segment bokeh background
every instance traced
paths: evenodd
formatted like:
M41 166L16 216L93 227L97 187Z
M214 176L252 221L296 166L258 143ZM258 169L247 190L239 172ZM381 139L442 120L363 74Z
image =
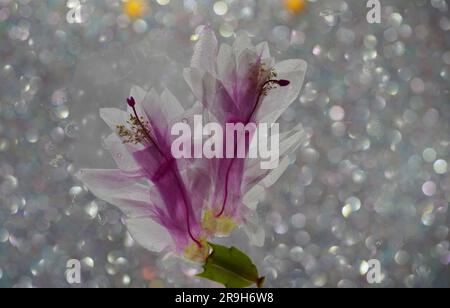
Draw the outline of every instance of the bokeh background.
M94 198L72 175L81 167L111 167L111 159L103 148L102 139L107 130L98 118L98 106L121 106L131 83L171 88L188 106L192 100L181 79L181 68L188 66L200 24L209 24L216 30L221 41L230 43L239 31L248 31L255 42L268 41L277 60L300 57L310 63L302 95L282 118L287 125L302 122L312 136L311 144L299 152L296 162L266 196L259 209L268 237L264 248L248 247L245 235L238 231L229 241L252 255L270 287L450 287L449 252L450 150L450 2L442 0L382 0L382 24L368 24L366 0L197 0L87 0L0 0L0 287L202 287L214 285L194 277L198 269L167 254L158 255L145 251L134 243L121 223L121 213L114 207ZM82 262L82 285L69 285L65 276L67 260L76 258ZM367 284L366 275L370 258L381 260L384 281L378 285ZM81 6L81 19L74 19L69 12ZM145 50L139 57L129 51Z

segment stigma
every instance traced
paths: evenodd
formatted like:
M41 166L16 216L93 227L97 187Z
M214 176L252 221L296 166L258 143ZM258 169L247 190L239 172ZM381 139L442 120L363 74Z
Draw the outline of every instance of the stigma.
M118 136L122 138L123 142L126 144L145 144L152 143L153 139L150 133L151 130L149 122L145 120L143 116L139 116L136 110L136 102L133 96L127 98L127 102L128 106L132 108L133 112L130 114L129 119L125 122L129 125L117 125L116 127Z

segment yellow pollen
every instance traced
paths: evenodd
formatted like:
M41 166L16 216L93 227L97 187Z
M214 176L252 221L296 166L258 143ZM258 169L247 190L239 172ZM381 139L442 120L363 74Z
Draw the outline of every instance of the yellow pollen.
M192 243L185 248L183 255L186 259L194 262L203 264L206 260L209 255L209 246L206 239L202 238L201 240L200 238L201 247L199 247L197 243Z
M306 6L306 0L284 0L284 3L285 9L294 14L298 14L302 13L305 10Z
M202 224L203 229L207 234L212 235L219 237L227 237L236 229L237 225L232 218L227 216L223 215L217 218L212 210L207 210L204 214Z
M129 17L133 19L136 19L141 17L148 11L149 7L145 0L125 0L124 4L123 5L123 10L125 14Z

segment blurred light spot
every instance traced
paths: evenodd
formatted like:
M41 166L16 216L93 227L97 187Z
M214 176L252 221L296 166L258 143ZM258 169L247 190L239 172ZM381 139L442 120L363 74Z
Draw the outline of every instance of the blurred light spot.
M170 0L157 0L157 3L160 5L165 6L163 5L168 5L170 2Z
M306 1L304 0L285 0L284 3L285 9L294 14L298 14L304 11L306 7Z
M223 1L219 1L215 3L213 8L215 13L220 16L227 14L228 10L228 5Z
M135 19L137 19L141 17L148 12L149 8L149 7L145 0L126 0L124 3L123 8L124 14L125 14L129 17Z
M437 160L434 164L433 169L434 167L434 171L438 174L446 174L448 170L448 165L446 161L444 160Z

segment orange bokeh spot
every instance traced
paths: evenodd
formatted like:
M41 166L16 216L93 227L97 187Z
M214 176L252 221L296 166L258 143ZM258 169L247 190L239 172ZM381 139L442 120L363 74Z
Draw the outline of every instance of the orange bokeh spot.
M134 19L142 17L149 9L149 7L146 1L147 0L126 0L123 5L123 10L125 14L129 17Z
M284 0L284 5L286 9L287 10L294 14L298 14L304 11L306 7L306 0Z

